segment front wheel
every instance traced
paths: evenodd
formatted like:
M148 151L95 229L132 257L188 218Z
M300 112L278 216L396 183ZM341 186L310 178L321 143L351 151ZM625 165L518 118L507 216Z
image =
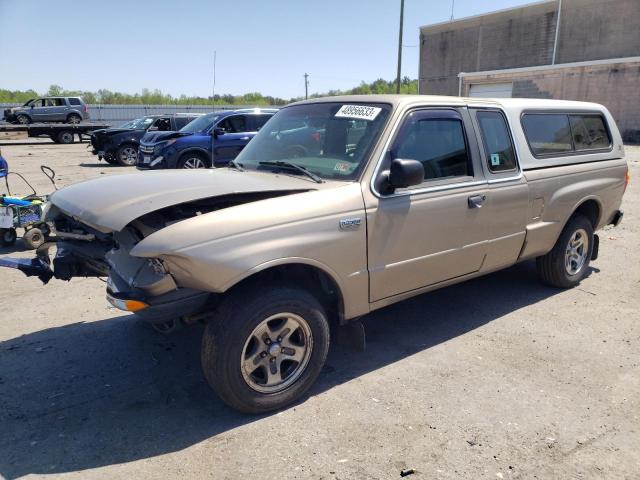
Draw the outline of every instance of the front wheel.
M31 120L27 115L23 115L21 114L16 117L16 120L19 124L26 125L31 123Z
M324 309L315 297L305 290L282 286L252 292L250 300L247 295L232 295L224 301L217 311L218 317L208 324L203 335L202 352L202 368L209 384L229 406L246 413L261 413L281 408L301 397L316 380L324 364L329 346L329 326Z
M138 155L136 147L132 145L123 145L117 150L116 157L118 163L123 166L136 166L137 162Z
M191 154L187 153L182 157L178 163L178 168L187 169L199 169L208 168L208 161L202 156L198 154Z
M570 288L576 286L586 276L592 255L594 242L593 227L590 221L583 214L576 214L571 217L551 251L545 255L537 258L536 263L538 273L542 280L549 285L561 288Z

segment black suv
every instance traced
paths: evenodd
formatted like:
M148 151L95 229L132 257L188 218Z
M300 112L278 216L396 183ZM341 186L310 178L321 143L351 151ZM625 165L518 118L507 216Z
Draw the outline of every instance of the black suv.
M126 166L132 166L136 164L139 144L141 138L148 131L175 131L179 130L193 120L202 115L195 113L177 113L169 115L152 115L133 120L117 128L102 129L93 131L91 137L92 153L111 164L118 164Z

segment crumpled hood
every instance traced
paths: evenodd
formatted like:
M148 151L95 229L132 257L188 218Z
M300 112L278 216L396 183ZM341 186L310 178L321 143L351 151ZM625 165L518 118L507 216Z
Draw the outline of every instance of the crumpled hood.
M92 134L97 136L101 135L106 136L114 135L125 132L135 131L135 129L113 128L109 128L107 129L103 129L93 130Z
M165 141L169 139L178 137L191 135L193 134L188 132L168 131L155 131L151 132L146 132L141 141L141 142L147 144L154 144L160 142Z
M132 221L148 213L173 205L217 196L257 192L277 192L290 191L294 193L315 189L304 179L275 174L224 169L219 169L153 171L109 176L76 184L57 191L50 198L51 203L63 212L104 233L121 230Z

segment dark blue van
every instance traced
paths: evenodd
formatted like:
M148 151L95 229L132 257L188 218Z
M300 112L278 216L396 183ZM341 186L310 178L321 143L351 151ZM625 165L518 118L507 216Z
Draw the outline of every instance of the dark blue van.
M244 147L265 123L276 113L278 109L264 109L254 108L210 113L195 119L177 132L149 132L141 139L138 154L137 169L208 168L212 166L224 166L237 156Z

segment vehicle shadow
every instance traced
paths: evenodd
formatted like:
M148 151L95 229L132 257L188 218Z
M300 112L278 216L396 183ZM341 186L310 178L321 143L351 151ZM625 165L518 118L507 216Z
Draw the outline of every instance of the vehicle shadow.
M225 406L208 387L200 370L199 351L202 326L195 326L165 337L126 315L95 322L77 322L24 335L0 343L0 475L9 478L32 474L63 473L134 461L180 450L239 426L258 421L265 417L242 415ZM367 352L362 354L337 346L332 347L325 369L310 394L314 395L475 329L511 312L532 305L561 291L539 284L532 263L528 262L494 274L417 297L373 313L363 319L367 335Z

